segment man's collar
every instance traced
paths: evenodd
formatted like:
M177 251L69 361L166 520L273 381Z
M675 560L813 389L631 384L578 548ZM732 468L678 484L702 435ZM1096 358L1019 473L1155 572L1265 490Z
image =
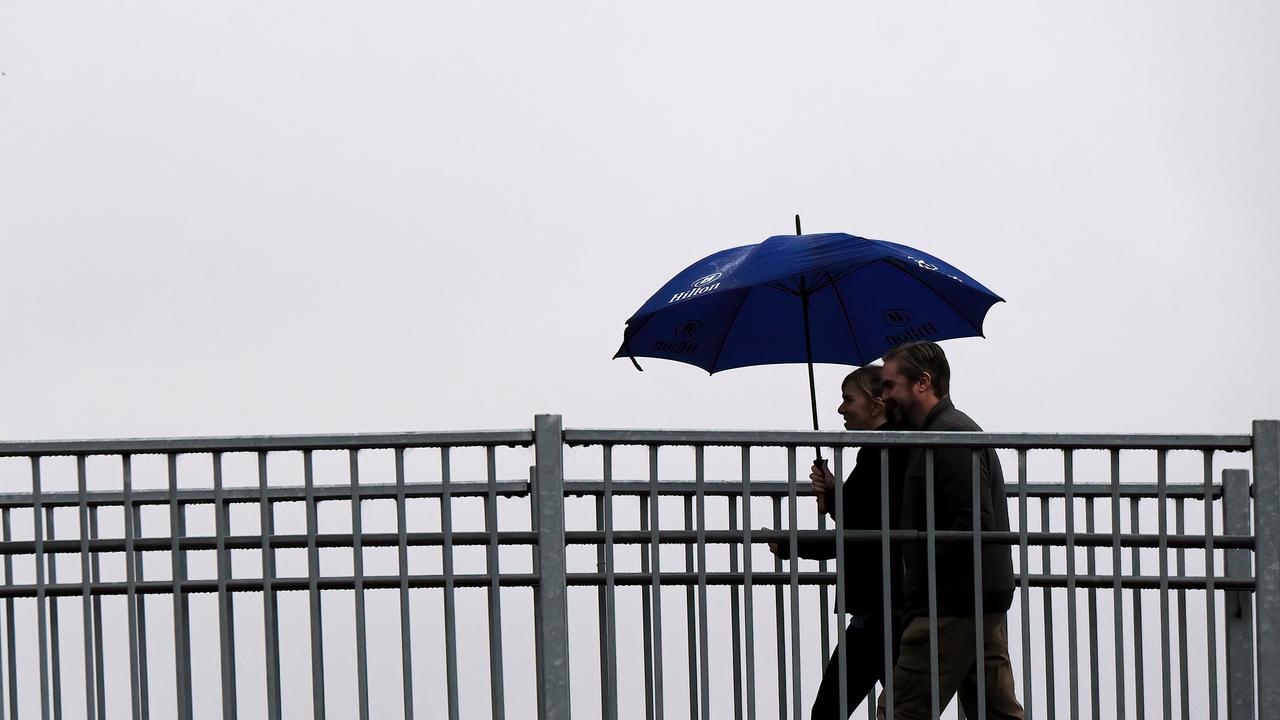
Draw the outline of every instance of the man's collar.
M923 430L928 430L940 414L946 411L954 409L954 405L950 399L949 394L939 399L935 405L927 415L920 429Z

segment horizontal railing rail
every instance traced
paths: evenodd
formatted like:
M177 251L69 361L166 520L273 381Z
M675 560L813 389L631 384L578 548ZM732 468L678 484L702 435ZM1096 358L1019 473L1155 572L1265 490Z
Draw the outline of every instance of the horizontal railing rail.
M713 447L858 447L869 445L892 447L953 447L1029 449L1199 450L1250 451L1252 439L1249 435L1163 434L1088 434L1042 433L849 431L835 432L789 431L634 430L602 429L571 429L564 431L564 442L571 446L596 445L694 446Z
M0 441L0 457L26 456L31 457L93 455L219 453L263 451L343 450L442 447L530 446L534 434L528 430L506 430L502 431L473 431L378 433L323 435L221 436L178 438L149 438L90 440Z

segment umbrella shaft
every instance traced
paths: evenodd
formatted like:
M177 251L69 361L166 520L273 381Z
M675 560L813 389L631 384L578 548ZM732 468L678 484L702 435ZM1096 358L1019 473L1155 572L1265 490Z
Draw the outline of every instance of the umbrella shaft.
M811 403L812 425L815 431L819 430L818 416L816 398L816 388L813 361L809 306L809 295L802 277L800 284L806 355ZM816 460L819 464L822 460L821 449L815 446Z

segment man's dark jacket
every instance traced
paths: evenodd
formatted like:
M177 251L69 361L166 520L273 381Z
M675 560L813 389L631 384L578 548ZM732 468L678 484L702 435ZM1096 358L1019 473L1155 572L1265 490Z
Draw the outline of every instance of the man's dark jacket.
M934 447L934 526L936 530L971 530L973 525L973 449ZM939 617L973 615L975 591L972 541L944 542L939 539L936 543L937 613ZM982 569L983 613L1006 612L1012 603L1014 584L1010 546L985 544L982 551ZM1009 522L1003 476L998 457L993 449L982 449L980 453L980 517L982 530L1009 531ZM922 540L904 546L904 614L906 619L929 616L927 546ZM904 529L926 531L926 450L915 447L910 453L903 491L901 524ZM921 430L930 432L982 431L974 421L954 407L949 397L943 397L927 416Z

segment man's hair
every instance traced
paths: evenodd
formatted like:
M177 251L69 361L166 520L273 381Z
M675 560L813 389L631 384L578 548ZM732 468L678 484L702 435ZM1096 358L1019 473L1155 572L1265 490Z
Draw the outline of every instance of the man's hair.
M915 383L925 372L930 375L935 396L941 398L949 395L949 381L950 373L949 364L942 348L934 342L921 341L904 344L890 349L882 358L886 362L892 360L898 363L900 370L910 383Z
M845 377L841 385L842 390L851 385L865 393L872 399L880 399L882 394L882 367L878 365L868 365L855 370Z

